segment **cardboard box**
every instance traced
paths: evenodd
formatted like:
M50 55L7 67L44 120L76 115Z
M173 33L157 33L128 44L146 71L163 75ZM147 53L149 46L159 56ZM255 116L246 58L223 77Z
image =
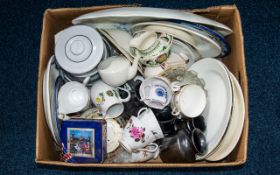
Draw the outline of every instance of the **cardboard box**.
M43 74L49 59L54 53L54 35L61 30L71 25L71 20L83 14L99 10L111 8L120 7L120 5L115 5L113 6L102 6L83 8L47 9L44 14L43 21L40 52L40 57L38 77L37 111L36 162L42 164L77 167L113 167L117 168L132 167L142 168L155 167L167 168L170 167L174 168L183 167L206 167L229 166L234 166L244 164L247 158L248 123L248 89L245 62L243 38L240 15L236 6L232 5L211 7L206 9L197 9L192 11L198 14L218 21L228 26L233 30L233 34L227 37L227 39L231 46L232 50L230 55L223 59L224 63L228 66L229 70L236 76L240 83L244 95L246 112L243 132L238 144L234 150L224 161L214 162L203 161L194 163L162 163L160 159L145 163L139 163L129 164L125 163L121 164L72 164L59 161L59 156L55 150L55 147L51 137L51 134L47 126L44 114L42 89L43 79Z

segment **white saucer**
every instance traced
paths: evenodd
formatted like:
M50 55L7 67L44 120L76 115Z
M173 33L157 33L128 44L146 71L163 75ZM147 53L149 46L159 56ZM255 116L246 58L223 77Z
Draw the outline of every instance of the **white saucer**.
M223 63L215 59L211 58L206 58L198 61L192 65L189 69L196 72L198 77L204 80L205 84L205 88L207 92L207 103L205 109L201 115L204 116L206 125L205 135L206 141L208 148L206 152L203 156L197 156L197 159L200 160L204 158L214 150L218 146L222 139L228 126L229 120L231 115L232 101L232 89L229 76L225 67Z
M117 8L102 10L86 14L78 17L71 21L73 24L90 23L102 23L106 22L119 23L134 23L147 21L160 20L158 19L167 20L176 20L197 23L209 26L213 28L225 36L230 34L233 32L230 28L223 24L205 17L189 12L177 10L159 8L141 7L123 7L121 8Z
M116 120L112 119L106 119L107 125L107 153L108 153L112 152L118 148L119 144L119 140L120 140L122 136L122 132L123 130L120 126Z
M237 80L233 74L229 72L233 89L233 104L231 118L229 123L228 128L221 142L217 148L208 156L207 156L206 160L213 161L218 161L224 158L230 154L233 150L237 144L242 133L244 121L245 113L245 108L244 99L243 95L242 90Z

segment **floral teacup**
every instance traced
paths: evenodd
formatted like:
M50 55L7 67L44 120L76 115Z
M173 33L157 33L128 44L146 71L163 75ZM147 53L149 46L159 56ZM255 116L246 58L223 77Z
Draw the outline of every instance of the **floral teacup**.
M150 129L147 128L146 125L141 122L137 117L133 116L129 119L129 120L126 126L123 131L122 137L119 141L122 146L127 152L131 153L134 150L138 150L136 149L142 148L148 145L156 140L156 138L155 136Z

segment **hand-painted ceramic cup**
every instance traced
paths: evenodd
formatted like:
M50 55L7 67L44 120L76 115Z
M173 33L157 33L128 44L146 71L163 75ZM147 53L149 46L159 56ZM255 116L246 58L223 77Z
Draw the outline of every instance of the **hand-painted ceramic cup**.
M130 153L134 150L136 150L140 148L143 148L148 145L155 141L157 139L155 135L153 133L145 124L141 122L141 120L134 116L132 116L129 120L126 126L123 131L122 137L119 141L121 146L128 152Z
M160 139L164 137L164 135L160 126L152 110L149 108L143 107L145 108L141 108L138 112L138 117L136 118L140 119L141 122L146 125L146 127L150 129L154 135L155 135L156 139Z
M100 109L103 115L103 116L107 115L111 118L114 118L120 116L124 110L124 107L123 102L126 102L130 100L131 96L129 91L123 88L118 87L116 88L110 86L103 82L103 81L100 80L95 82L92 86L91 91L91 98L94 105ZM119 90L125 91L128 94L126 98L122 99L119 94Z
M145 79L140 86L139 92L141 97L141 101L142 101L148 106L155 109L162 109L170 103L173 93L172 91L175 91L172 89L175 89L175 85L171 85L171 83L166 78L162 77L150 77L152 78ZM176 88L179 89L179 87Z

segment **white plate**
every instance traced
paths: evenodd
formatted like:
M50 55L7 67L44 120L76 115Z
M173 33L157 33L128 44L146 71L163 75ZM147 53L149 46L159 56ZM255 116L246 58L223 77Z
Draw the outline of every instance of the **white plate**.
M207 146L208 146L207 151L203 156L197 156L197 159L200 160L204 158L214 150L218 145L223 137L225 132L227 128L230 117L232 105L232 89L229 77L227 71L222 62L212 58L206 58L198 61L191 66L189 70L197 72L197 76L203 79L205 83L205 88L207 92L207 102L206 107L202 114L205 118L206 128L205 134Z
M119 44L109 33L108 34L106 30L102 29L98 29L99 32L108 40L126 57L132 64L133 60L133 59L127 51L119 45ZM143 76L143 69L140 63L138 63L138 70Z
M190 22L197 23L209 26L213 28L225 36L232 33L231 29L225 25L216 21L194 14L190 12L176 10L159 8L141 7L125 7L121 8L116 8L103 10L89 13L78 17L71 21L73 24L88 23L108 22L119 23L134 23L141 22L150 21L158 19L173 20L178 20Z
M222 51L222 49L218 42L214 40L210 37L207 35L203 34L195 29L191 29L181 24L171 22L163 21L159 21L155 22L149 22L139 23L132 26L132 30L134 31L136 30L140 30L145 27L150 25L154 25L172 28L183 31L191 35L195 43L195 48L198 50L202 57L216 57L220 55Z
M120 126L116 120L112 119L106 119L107 125L107 153L114 152L112 151L116 150L119 145L119 140L120 140L122 136L122 132L123 130Z
M54 60L54 56L52 56L49 61L46 69L45 72L43 83L43 98L44 106L45 116L47 123L48 126L56 143L60 144L61 141L60 140L59 132L57 128L56 120L55 116L51 115L53 114L54 106L53 104L54 100L54 94L55 82L59 74L58 70L55 67Z
M237 80L232 73L229 72L233 89L233 104L231 118L226 133L223 138L217 149L213 150L215 151L210 154L212 155L207 156L206 160L213 161L217 161L222 159L229 155L233 150L237 144L242 133L243 126L244 122L245 112L245 108L244 99L241 88Z

